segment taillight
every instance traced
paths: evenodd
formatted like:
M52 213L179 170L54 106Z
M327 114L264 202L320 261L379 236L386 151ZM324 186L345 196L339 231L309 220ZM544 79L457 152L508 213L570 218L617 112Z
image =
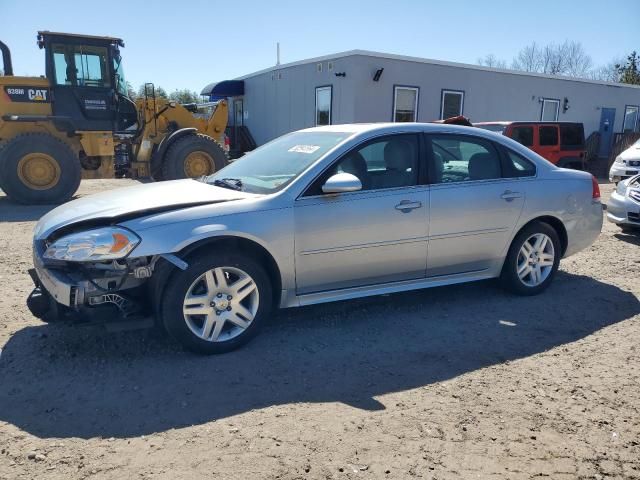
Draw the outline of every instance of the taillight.
M224 147L225 151L229 152L230 148L230 139L226 134L224 137Z
M600 200L601 196L599 185L596 178L592 174L592 199L595 200Z

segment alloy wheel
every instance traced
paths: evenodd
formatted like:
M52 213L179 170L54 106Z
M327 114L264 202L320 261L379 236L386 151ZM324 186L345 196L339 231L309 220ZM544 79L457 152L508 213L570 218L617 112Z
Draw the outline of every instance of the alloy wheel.
M552 239L544 233L535 233L528 238L523 244L518 254L517 261L517 274L522 283L529 287L535 287L543 283L549 276L553 270L555 259L555 251Z
M218 267L207 271L198 277L188 289L183 302L183 310L184 318L189 328L195 335L203 340L211 342L222 342L230 340L242 334L252 323L256 315L259 304L259 293L256 283L252 277L244 271L235 267Z

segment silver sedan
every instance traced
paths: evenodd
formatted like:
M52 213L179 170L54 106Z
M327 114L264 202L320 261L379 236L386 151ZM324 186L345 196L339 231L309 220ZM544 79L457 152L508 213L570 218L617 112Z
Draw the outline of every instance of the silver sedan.
M284 308L494 278L516 294L534 295L549 287L561 259L590 246L600 233L603 218L597 181L588 173L558 168L511 139L483 130L453 125L413 124L340 125L312 128L285 135L255 150L210 177L134 186L79 199L54 209L37 223L34 236L35 289L27 302L34 314L48 321L70 312L85 321L106 310L128 319L153 317L187 348L204 354L233 350L254 336L274 308Z

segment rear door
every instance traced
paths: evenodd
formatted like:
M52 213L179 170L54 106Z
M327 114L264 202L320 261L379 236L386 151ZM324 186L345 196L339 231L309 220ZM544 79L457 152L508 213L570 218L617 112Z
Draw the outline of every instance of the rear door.
M512 176L503 165L504 159L500 149L490 141L473 136L452 134L427 135L427 148L431 155L433 177L430 192L430 223L427 277L485 271L500 262L524 205L526 192L519 179Z
M562 154L560 146L560 137L558 125L540 125L538 128L538 145L536 150L540 155L554 164L557 164Z

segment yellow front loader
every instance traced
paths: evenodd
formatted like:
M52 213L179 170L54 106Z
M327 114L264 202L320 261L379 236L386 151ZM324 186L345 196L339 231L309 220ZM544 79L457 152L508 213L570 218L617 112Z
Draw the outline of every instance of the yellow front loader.
M76 191L82 178L150 177L157 181L208 175L224 167L229 162L224 147L228 110L226 100L204 106L212 111L201 113L197 105L184 105L156 96L153 84L146 84L143 96L134 101L128 97L119 48L125 46L121 39L43 31L38 33L38 44L45 52L45 77L14 77L9 48L1 42L4 75L0 77L0 188L13 200L25 204L60 203L70 199Z

